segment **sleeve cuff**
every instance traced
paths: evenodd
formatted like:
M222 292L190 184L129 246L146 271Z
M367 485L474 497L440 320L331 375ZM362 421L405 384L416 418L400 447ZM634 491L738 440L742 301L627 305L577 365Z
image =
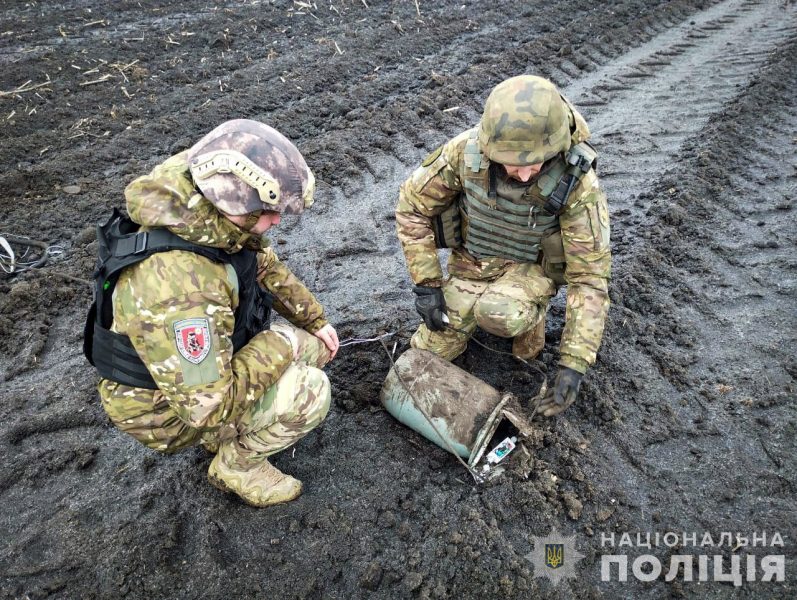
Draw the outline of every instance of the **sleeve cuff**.
M415 284L419 287L440 288L442 287L442 280L438 279L432 280L425 280L419 283Z
M563 355L560 359L559 365L565 367L572 369L584 375L588 369L590 365L584 360L576 357Z
M305 325L304 330L312 334L316 333L318 331L330 323L322 316L316 319L306 326Z

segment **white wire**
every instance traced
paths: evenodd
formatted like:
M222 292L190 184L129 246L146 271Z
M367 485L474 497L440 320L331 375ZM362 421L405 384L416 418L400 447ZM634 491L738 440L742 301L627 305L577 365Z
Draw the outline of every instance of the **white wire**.
M0 268L4 272L9 274L14 273L21 273L30 270L32 266L39 262L42 258L36 258L33 260L23 261L31 252L31 245L24 244L24 251L20 255L16 255L7 239L0 234L0 248L4 251L0 253ZM49 257L56 258L65 254L66 248L61 245L55 244L46 247L43 252ZM24 237L20 237L19 240L25 240L34 241Z
M4 237L0 236L0 245L4 252L0 254L0 268L6 273L13 273L15 269L15 265L16 261L14 252L10 245Z
M390 332L377 337L371 338L350 338L345 340L338 345L341 347L366 343L379 341L388 337L395 335L398 332Z

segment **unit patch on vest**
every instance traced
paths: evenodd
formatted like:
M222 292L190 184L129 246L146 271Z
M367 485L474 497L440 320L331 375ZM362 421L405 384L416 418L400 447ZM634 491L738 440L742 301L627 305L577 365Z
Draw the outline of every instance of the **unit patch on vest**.
M176 340L177 348L181 356L192 364L199 364L208 356L211 346L211 340L209 324L207 319L203 318L193 318L178 321L173 324Z

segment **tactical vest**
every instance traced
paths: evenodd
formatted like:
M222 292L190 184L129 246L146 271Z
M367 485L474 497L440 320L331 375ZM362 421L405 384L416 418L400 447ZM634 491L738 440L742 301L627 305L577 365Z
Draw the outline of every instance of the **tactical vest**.
M433 220L433 228L438 247L463 247L476 258L500 257L520 262L538 262L541 248L547 263L564 263L564 253L559 232L559 215L565 208L569 195L581 179L596 163L597 153L586 141L572 146L566 155L553 159L546 164L518 203L497 195L498 164L490 162L480 151L477 136L477 130L473 129L466 143L460 176L463 186L461 199Z
M164 228L155 228L140 232L137 224L115 209L106 224L97 227L98 259L94 276L94 300L88 314L84 331L84 354L102 377L129 386L150 389L158 389L151 374L135 350L128 336L111 331L113 316L113 292L122 270L160 252L179 250L196 253L215 262L232 266L237 276L239 289L239 303L234 315L235 323L232 339L234 352L245 346L253 336L269 327L273 297L257 283L257 252L246 249L233 253L188 242Z

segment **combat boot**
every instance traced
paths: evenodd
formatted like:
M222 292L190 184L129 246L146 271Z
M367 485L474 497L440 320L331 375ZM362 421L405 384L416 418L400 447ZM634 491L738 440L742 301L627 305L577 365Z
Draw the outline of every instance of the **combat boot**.
M211 484L221 490L235 493L248 504L257 507L265 507L288 502L298 497L302 491L301 481L283 473L265 459L254 459L246 455L247 453L239 447L236 440L231 440L220 445L218 452L211 463L208 472L208 478Z
M513 339L512 354L517 357L527 361L536 358L544 348L545 340L545 314L534 328L524 333L517 336Z

